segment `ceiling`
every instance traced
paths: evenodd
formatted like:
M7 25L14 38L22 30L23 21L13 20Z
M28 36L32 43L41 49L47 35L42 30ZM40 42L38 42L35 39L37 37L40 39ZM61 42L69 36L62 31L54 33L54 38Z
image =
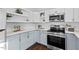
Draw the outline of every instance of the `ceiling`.
M24 10L28 10L34 12L40 12L46 10L55 9L53 8L24 8Z

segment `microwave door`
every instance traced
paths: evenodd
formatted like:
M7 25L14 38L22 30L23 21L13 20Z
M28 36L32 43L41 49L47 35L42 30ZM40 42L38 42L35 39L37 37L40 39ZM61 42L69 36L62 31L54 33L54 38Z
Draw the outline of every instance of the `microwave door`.
M60 16L58 15L51 15L53 16L49 16L49 21L59 21Z

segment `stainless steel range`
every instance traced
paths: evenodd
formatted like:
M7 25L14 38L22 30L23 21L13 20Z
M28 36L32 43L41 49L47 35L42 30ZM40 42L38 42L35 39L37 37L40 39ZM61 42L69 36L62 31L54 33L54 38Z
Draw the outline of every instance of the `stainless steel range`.
M55 25L54 27L50 27L50 30L48 30L47 38L47 42L48 46L49 49L58 50L62 49L65 50L65 28L63 27L58 26L60 25Z

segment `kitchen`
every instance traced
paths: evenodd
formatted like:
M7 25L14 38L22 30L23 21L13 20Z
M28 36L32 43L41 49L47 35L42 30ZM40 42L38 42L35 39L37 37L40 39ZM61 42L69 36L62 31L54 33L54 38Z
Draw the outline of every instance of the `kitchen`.
M78 28L79 22L79 8L1 8L0 11L0 39L1 39L0 44L0 49L2 50L79 50L79 26ZM44 46L47 49L42 49ZM34 48L36 48L35 46L37 45L37 49ZM3 32L3 36L2 34ZM41 47L42 45L43 47ZM32 48L33 46L33 49Z

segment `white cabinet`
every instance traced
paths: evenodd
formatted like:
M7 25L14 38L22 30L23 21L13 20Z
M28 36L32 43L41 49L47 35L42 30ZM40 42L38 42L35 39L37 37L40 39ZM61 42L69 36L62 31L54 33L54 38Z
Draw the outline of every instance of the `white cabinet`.
M77 37L73 34L66 34L66 49L69 50L76 50L77 48Z
M19 50L20 46L19 48L19 35L15 35L7 37L8 43L8 50Z
M35 39L34 38L34 32L33 31L31 32L27 32L20 34L21 40L20 38L21 41L20 42L21 50L24 50L30 47L35 43L36 43Z
M27 36L27 33L24 33L20 34L20 49L22 50L27 49L29 44Z
M74 22L79 22L79 8L74 8Z
M36 35L35 39L37 43L44 44L42 45L47 45L47 32L45 31L39 30L37 31L36 31L35 35Z
M77 38L77 50L79 50L79 38Z
M65 22L73 22L74 20L73 8L65 8Z
M5 9L0 9L0 29L5 29L6 23L6 14Z
M40 43L47 46L47 32L45 31L40 31Z
M35 39L38 44L40 41L40 31L38 30L34 32L36 33L33 35L35 35Z
M28 32L28 34L29 46L32 46L35 42L34 36L34 32L32 31L30 32Z
M57 14L64 14L65 10L64 8L55 8L55 9L54 13Z

